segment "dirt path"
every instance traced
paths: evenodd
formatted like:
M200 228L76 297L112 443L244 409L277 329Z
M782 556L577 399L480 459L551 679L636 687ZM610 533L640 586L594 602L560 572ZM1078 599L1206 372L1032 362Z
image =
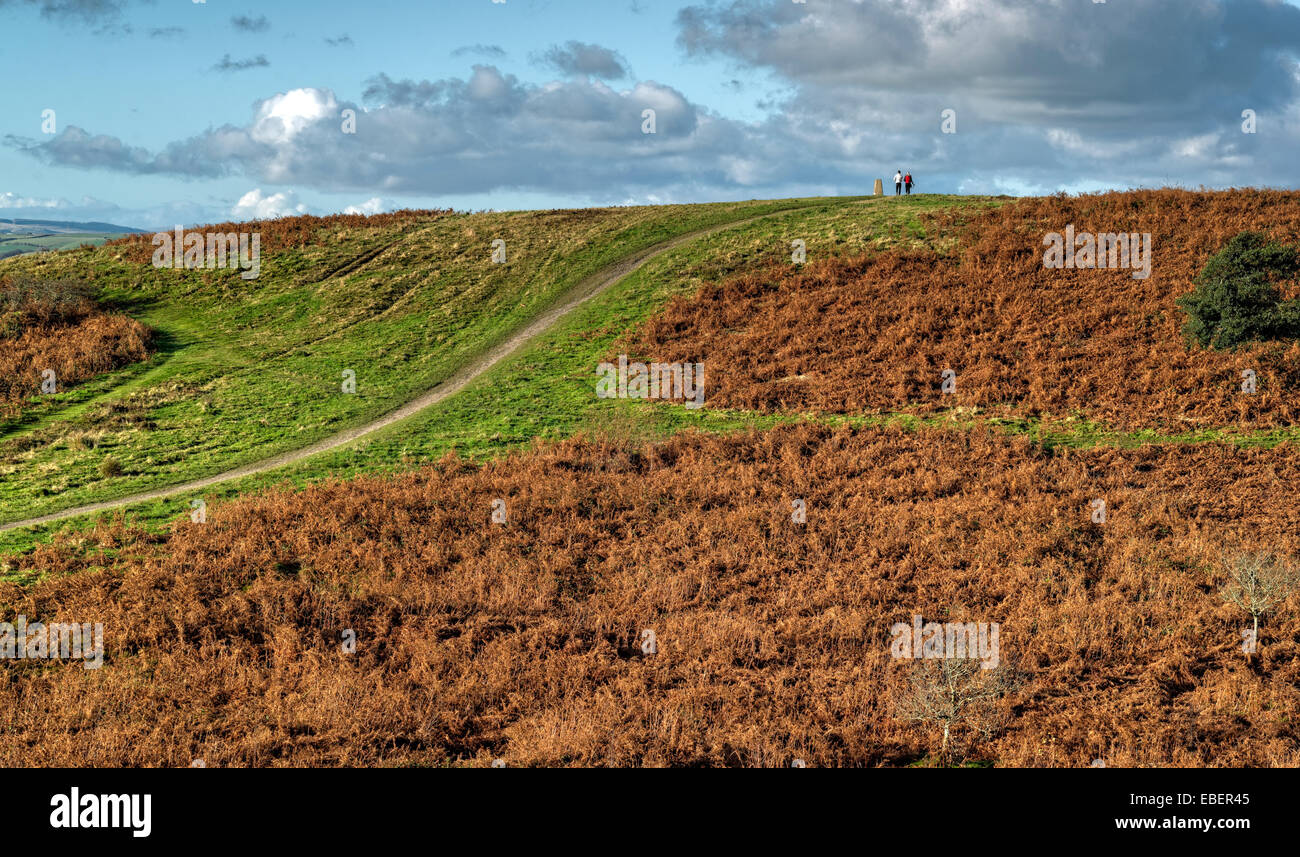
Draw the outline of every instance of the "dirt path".
M525 327L456 371L449 377L419 397L369 423L340 432L308 446L283 453L210 476L164 488L71 508L29 519L0 524L0 532L50 522L184 493L193 493L222 482L267 472L347 444L399 422L457 393L477 378L534 340L560 319L585 301L606 290L656 257L680 246L724 230L740 227L765 218L791 212L808 206L793 206L754 217L697 230L640 250L610 265L578 283L563 296L558 304L537 317Z

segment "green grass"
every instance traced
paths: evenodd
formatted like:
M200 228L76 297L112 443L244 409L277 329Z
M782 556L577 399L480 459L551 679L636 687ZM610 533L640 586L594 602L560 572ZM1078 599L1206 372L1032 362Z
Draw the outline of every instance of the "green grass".
M432 387L553 304L582 279L626 255L682 233L794 205L823 204L803 200L725 204L607 209L578 212L521 212L462 215L433 219L403 228L342 231L307 249L263 257L261 278L245 282L229 271L172 271L115 262L116 247L8 261L0 271L24 270L42 276L93 275L107 300L158 331L159 353L146 364L130 367L59 394L34 400L21 416L0 425L0 523L193 480L297 448L383 415ZM389 244L394 246L368 265L339 278L324 275L369 251ZM103 477L98 466L107 455L122 462L122 476ZM508 264L490 262L492 239L507 240ZM343 370L356 372L357 393L342 392Z

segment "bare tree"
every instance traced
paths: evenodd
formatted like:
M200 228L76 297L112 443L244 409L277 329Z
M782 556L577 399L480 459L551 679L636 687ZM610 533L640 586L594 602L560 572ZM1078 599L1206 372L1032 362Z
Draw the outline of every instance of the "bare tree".
M1258 639L1259 619L1287 598L1300 582L1300 572L1294 564L1285 560L1280 560L1270 553L1242 553L1224 559L1230 580L1219 592L1225 601L1250 614L1253 620L1252 643Z
M950 759L953 734L959 731L986 738L996 733L1005 724L999 700L1019 686L1015 672L1004 665L984 670L979 659L945 658L917 661L912 676L912 693L900 702L899 713L901 719L938 724L942 729L941 758L946 765Z

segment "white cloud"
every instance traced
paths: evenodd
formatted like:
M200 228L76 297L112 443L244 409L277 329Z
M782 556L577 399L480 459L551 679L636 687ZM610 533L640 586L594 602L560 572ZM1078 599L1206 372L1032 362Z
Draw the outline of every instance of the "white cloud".
M1213 154L1219 143L1219 135L1211 133L1174 141L1171 149L1178 158L1203 159Z
M272 145L282 145L289 142L307 127L329 116L337 116L340 112L338 103L332 91L312 88L300 88L271 96L260 103L254 120L249 130L249 136L257 142Z
M1076 131L1056 128L1046 130L1045 138L1049 144L1071 156L1101 160L1108 160L1134 156L1141 148L1143 140L1112 141L1108 142L1089 137L1085 138Z
M345 208L343 214L355 214L370 215L379 213L385 211L387 207L383 200L377 196L355 206L350 205Z
M662 82L630 80L619 88L583 74L610 59L602 53L557 55L573 76L536 84L482 63L460 78L395 80L381 73L363 83L360 107L327 89L302 87L258 101L250 117L150 150L70 126L54 140L3 139L19 150L55 166L194 178L237 176L247 185L293 187L356 199L536 192L599 200L662 198L689 200L827 192L861 192L899 168L914 172L926 192L977 187L1061 189L1101 180L1115 187L1179 183L1212 186L1300 182L1300 65L1300 11L1272 0L1128 0L1099 5L1082 0L859 0L826 8L780 0L731 0L685 7L677 16L678 43L689 56L733 63L750 84L770 79L761 121L741 122L719 115ZM244 208L294 213L297 202L257 196ZM1259 134L1240 133L1243 108L1258 111ZM357 110L357 134L342 133L342 109ZM959 133L941 132L941 111L957 112ZM642 134L642 110L656 110L656 134Z
M280 192L269 195L264 194L259 187L244 194L232 209L230 214L238 220L261 220L307 213L307 207L299 202L293 192Z
M11 192L0 193L0 209L19 208L38 208L51 209L68 207L69 203L65 200L59 199L44 199L19 196Z

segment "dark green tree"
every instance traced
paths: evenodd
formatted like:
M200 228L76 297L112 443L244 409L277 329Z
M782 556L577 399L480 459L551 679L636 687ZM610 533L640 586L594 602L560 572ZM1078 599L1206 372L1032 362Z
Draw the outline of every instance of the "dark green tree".
M1204 347L1227 350L1245 342L1300 338L1300 300L1283 301L1275 283L1300 273L1300 255L1295 248L1273 242L1259 232L1242 232L1231 239L1209 260L1196 279L1196 289L1178 299L1177 306L1189 316L1183 330L1187 336Z

